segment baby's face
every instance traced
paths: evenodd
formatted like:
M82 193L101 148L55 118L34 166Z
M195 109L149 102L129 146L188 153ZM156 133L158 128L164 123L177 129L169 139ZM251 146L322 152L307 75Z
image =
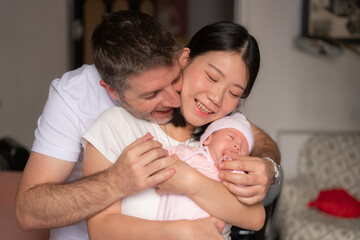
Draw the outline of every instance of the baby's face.
M232 128L227 128L219 130L212 133L203 143L204 146L208 146L211 157L213 158L216 164L217 164L223 159L225 155L224 151L227 150L238 153L240 155L247 155L249 147L247 141L245 137L239 130Z

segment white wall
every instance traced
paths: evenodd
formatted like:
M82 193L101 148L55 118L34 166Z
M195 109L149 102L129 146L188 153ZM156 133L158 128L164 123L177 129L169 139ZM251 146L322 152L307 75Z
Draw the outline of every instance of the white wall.
M295 46L294 41L301 31L301 0L274 0L270 1L264 0L241 1L237 0L237 6L235 10L236 21L245 25L258 41L262 59L260 73L252 93L245 105L245 110L252 121L264 129L275 139L279 141L279 130L360 130L360 56L346 50L343 55L333 59L309 54L298 50ZM293 167L296 159L283 159L283 167ZM282 153L287 156L285 143L280 145ZM294 177L295 172L289 171L287 177Z
M69 68L69 54L67 22L68 20L67 1L31 0L33 1L23 0L18 1L8 0L2 0L0 10L0 66L1 70L0 91L0 138L10 136L30 149L34 137L33 133L35 129L37 119L40 114L47 97L50 81L59 76Z

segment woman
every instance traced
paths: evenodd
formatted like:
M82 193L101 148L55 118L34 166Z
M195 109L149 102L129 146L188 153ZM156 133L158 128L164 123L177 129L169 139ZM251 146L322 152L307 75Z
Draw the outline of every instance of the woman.
M191 145L197 144L195 140L191 138L196 129L231 113L237 106L241 98L249 95L258 72L260 59L258 47L256 41L243 27L233 23L218 23L203 27L191 40L188 47L184 49L181 62L184 67L183 74L183 86L181 94L182 105L179 112L172 122L161 125L134 118L122 108L113 108L105 112L90 130L85 134L84 139L90 143L86 148L84 163L84 175L89 175L96 171L102 170L101 162L115 162L125 147L138 137L150 132L164 146L176 145L180 143ZM261 228L264 220L264 210L261 204L250 206L239 203L233 195L219 183L209 179L203 176L179 160L175 165L176 175L158 187L164 192L170 189L172 193L186 194L210 214L227 222L244 228L257 230ZM161 227L161 233L150 223L134 217L139 217L152 220L156 216L159 197L151 188L135 196L125 198L120 202L115 203L107 209L88 220L89 233L91 237L138 239L144 239L143 231L147 233L147 238L169 239L171 235L179 235L178 228L170 234L166 231L173 228L175 222L157 222L156 225ZM184 239L201 239L201 231L195 236L193 232L187 236L185 230ZM152 141L147 135L136 142ZM216 222L220 232L223 227L222 222ZM182 220L181 224L186 231L186 221ZM99 141L99 134L107 134ZM138 127L129 129L135 122ZM207 196L211 191L215 192L211 196ZM156 234L165 234L165 238ZM176 187L181 182L182 188ZM96 157L90 153L97 152ZM209 190L203 191L205 185ZM133 218L119 213L134 216ZM228 237L229 231L224 235ZM202 132L197 130L197 135ZM246 218L251 213L251 218ZM122 138L126 134L126 139Z

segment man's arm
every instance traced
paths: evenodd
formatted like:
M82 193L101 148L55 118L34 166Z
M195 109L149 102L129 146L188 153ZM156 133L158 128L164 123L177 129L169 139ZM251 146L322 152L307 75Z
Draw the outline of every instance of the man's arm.
M69 162L32 152L24 172L22 180L19 187L16 199L16 214L21 227L25 230L39 229L44 228L56 228L75 223L79 221L84 220L104 209L116 201L127 195L138 192L153 186L171 177L174 173L173 169L165 171L159 171L173 163L174 159L168 158L162 159L147 165L135 164L126 160L120 161L112 167L105 170L99 169L100 172L77 181L64 183L74 168L75 163ZM123 176L124 178L116 177ZM123 181L127 179L130 181Z
M32 152L24 172L22 180L19 187L16 199L16 210L17 218L21 227L25 230L60 227L74 223L83 220L101 210L116 200L122 192L114 190L107 182L108 174L104 174L91 177L69 183L65 183L75 164L74 163L52 158L38 153ZM100 188L101 184L105 185Z
M262 158L263 157L268 157L272 159L279 165L281 161L281 157L279 149L277 145L273 139L266 133L262 130L254 125L255 124L249 123L251 124L251 128L254 136L254 148L252 152L251 151L251 156Z
M242 156L229 152L227 153L234 159L231 161L222 162L219 166L220 169L225 170L234 170L247 172L249 174L240 174L222 170L219 176L223 181L224 185L242 202L250 205L262 201L265 197L274 177L274 165L268 160L262 158L265 157L269 157L279 164L280 162L280 152L275 142L270 137L270 136L250 122L253 133L255 142L253 151L252 151L251 156Z

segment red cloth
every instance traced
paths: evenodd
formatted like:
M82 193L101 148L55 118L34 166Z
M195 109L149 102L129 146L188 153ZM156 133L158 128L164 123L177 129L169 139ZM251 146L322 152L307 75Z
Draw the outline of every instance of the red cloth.
M322 190L316 199L308 203L308 207L317 207L321 211L335 216L347 218L356 218L360 217L360 202L355 198L348 193L343 189L333 189L331 190Z

